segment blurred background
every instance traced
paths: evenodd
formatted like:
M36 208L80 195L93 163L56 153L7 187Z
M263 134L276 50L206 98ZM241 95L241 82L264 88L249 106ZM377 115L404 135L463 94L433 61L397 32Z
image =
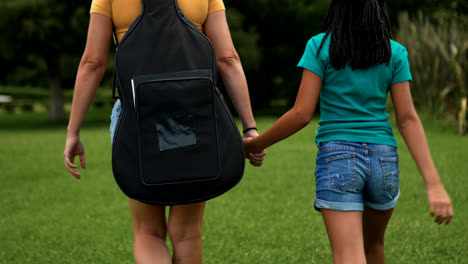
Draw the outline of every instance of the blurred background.
M0 114L26 111L47 112L52 122L63 122L67 119L77 67L85 45L90 5L91 1L75 0L62 1L52 0L0 0ZM239 53L248 79L253 105L257 112L282 112L294 102L301 74L296 65L301 57L308 39L319 32L330 0L253 0L245 1L225 0L228 20L234 42ZM468 74L468 34L466 30L468 5L467 0L393 0L388 3L393 29L393 38L407 47L414 81L412 87L415 103L418 109L453 120L461 134L466 127L466 81ZM107 71L94 103L95 107L105 107L112 104L111 91L111 80L114 58L110 56ZM111 47L111 53L114 54L115 47Z
M0 263L72 263L132 263L133 232L126 198L115 183L112 175L109 119L113 103L111 85L115 46L111 46L107 71L80 132L86 151L87 170L79 169L83 176L79 182L67 172L63 163L63 152L76 72L85 46L91 0L0 0ZM467 198L468 144L466 115L468 70L468 0L389 0L389 12L393 26L393 38L407 47L413 79L412 93L423 123L435 163L454 204L455 217L449 226L437 226L429 216L423 181L397 129L391 103L388 112L398 142L401 172L401 197L386 235L387 263L441 264L439 263L468 263L468 215ZM231 191L207 203L203 238L205 264L250 264L331 263L332 256L321 217L313 208L315 144L312 137L318 126L318 114L307 127L283 142L269 148L265 163L260 169L246 165L244 179ZM330 0L225 0L231 33L247 76L258 129L263 132L294 103L302 71L296 67L309 38L319 33Z

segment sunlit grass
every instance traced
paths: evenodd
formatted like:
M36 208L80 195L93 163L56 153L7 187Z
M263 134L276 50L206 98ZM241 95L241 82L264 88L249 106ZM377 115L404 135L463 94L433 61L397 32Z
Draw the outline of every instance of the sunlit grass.
M81 132L85 146L88 169L82 171L84 178L80 181L76 180L66 172L63 163L63 150L66 133L66 125L48 125L43 114L0 115L0 263L132 263L133 236L130 216L125 196L119 190L113 179L110 162L110 139L106 114L101 111L91 113ZM204 263L212 264L291 263L331 263L331 253L320 214L313 209L315 156L314 133L317 127L316 119L300 133L270 148L264 166L260 168L247 167L244 178L238 186L226 194L209 202L206 208L203 239L204 243ZM429 215L423 182L400 136L398 135L401 165L401 197L389 226L386 241L388 263L467 263L468 217L466 189L468 165L468 137L457 137L456 131L445 122L432 120L428 117L424 119L433 157L444 183L454 202L456 216L449 226L439 226L433 223ZM258 117L257 121L260 131L268 128L276 118L270 117Z

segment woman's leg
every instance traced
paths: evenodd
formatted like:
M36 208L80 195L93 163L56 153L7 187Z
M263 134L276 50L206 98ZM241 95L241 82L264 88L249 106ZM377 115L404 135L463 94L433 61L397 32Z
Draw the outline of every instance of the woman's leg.
M202 264L202 237L203 217L205 202L192 204L173 206L171 207L169 216L168 231L173 248L173 264Z
M330 242L332 248L334 264L365 264L366 260L364 251L364 247L362 227L362 211L340 211L321 209L323 218L325 223Z
M135 237L134 254L136 264L171 264L171 256L165 243L167 231L167 227L165 215L165 207L145 204L135 200L129 199L129 203L132 216Z
M393 213L393 209L385 210L381 211L377 210L367 207L366 206L363 215L363 227L364 243L366 259L368 264L385 264L384 239L385 231L388 223Z

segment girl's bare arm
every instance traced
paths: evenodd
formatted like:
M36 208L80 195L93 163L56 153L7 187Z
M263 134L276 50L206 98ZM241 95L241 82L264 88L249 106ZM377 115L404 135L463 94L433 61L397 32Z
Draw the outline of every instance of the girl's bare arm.
M308 70L304 69L302 78L295 104L292 109L286 113L270 128L264 133L253 140L245 139L244 142L246 146L246 150L249 152L256 153L292 135L304 127L310 122L315 110L319 96L322 83L322 79L314 73Z
M409 81L393 84L391 90L391 94L395 110L398 127L417 165L421 173L425 183L429 202L431 215L435 217L435 221L440 224L444 222L449 223L453 215L452 204L450 198L442 184L430 153L425 134L424 129L420 120L414 107L410 90Z

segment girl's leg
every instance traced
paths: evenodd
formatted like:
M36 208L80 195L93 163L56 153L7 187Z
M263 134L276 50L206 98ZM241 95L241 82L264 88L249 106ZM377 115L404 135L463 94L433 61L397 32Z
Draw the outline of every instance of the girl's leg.
M323 218L325 223L330 242L332 248L334 264L365 264L366 260L364 251L364 247L362 227L362 211L340 211L321 209Z
M363 215L363 227L364 243L366 259L368 264L385 264L384 240L384 236L387 225L393 213L393 209L385 210L381 211L365 207Z
M173 206L171 207L169 216L168 231L173 247L173 264L202 264L202 237L203 217L205 202L192 204Z
M145 264L149 263L154 264L171 264L171 256L165 243L167 231L167 227L165 215L165 207L145 204L135 200L129 199L129 203L131 212L135 235L134 254L136 264Z

